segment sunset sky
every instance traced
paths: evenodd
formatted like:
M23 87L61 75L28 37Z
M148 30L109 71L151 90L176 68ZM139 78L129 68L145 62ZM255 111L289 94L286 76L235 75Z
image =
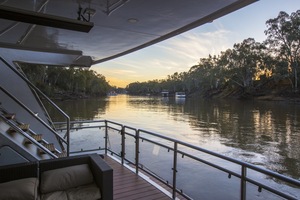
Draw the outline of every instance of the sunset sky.
M110 84L119 87L126 87L129 83L138 81L141 82L156 79L163 79L176 72L188 71L193 65L197 64L200 58L206 58L209 54L214 55L220 54L220 52L233 47L234 43L239 43L250 37L255 39L256 41L261 42L266 39L264 32L266 28L265 22L269 19L277 17L280 11L284 11L289 14L300 9L300 0L261 0L257 2L214 21L177 36L141 50L113 60L93 66L91 69L96 71L106 77Z

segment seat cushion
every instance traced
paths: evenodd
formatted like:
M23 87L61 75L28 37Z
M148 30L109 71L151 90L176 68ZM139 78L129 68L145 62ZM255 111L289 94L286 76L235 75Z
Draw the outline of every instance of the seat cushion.
M20 179L3 183L0 184L0 199L3 200L37 200L38 196L37 194L38 186L38 179L34 177L30 178L28 178Z
M41 200L68 200L67 195L68 194L64 191L58 191L49 193L45 194L42 194L41 196Z
M68 200L97 200L101 199L100 189L99 189L95 183L87 185L76 187L78 188L74 188L67 190L67 192Z
M88 164L84 164L80 165L76 165L68 167L62 168L46 171L41 174L41 177L40 190L42 194L58 191L63 191L80 186L90 184L93 182L93 176Z

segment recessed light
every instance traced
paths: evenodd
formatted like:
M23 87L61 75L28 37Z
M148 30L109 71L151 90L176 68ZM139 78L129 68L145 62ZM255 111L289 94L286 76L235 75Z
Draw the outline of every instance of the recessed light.
M138 22L139 20L135 18L131 18L127 20L128 22L133 24Z

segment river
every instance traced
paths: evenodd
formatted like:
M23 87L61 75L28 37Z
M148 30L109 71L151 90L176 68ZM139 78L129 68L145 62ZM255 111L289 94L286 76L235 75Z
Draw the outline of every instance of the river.
M87 99L72 101L57 101L58 106L62 108L66 113L70 115L71 120L86 120L105 119L168 136L174 138L244 161L269 169L296 179L300 179L300 104L284 102L256 101L222 100L208 100L200 99L195 97L191 98L181 99L145 96L118 95L97 99Z

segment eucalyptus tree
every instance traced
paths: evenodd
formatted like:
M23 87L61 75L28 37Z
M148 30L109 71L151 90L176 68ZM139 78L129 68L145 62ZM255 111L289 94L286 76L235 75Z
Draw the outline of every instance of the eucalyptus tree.
M223 82L222 68L219 64L219 56L213 55L215 56L209 55L208 58L201 58L198 64L190 68L189 73L194 83L198 85L197 87L202 89L200 90L208 90L217 89L221 87L220 83Z
M266 23L268 29L264 32L267 36L267 40L266 40L270 47L273 51L274 55L276 55L287 61L288 65L286 71L287 74L292 74L294 78L293 79L293 85L294 91L298 91L298 72L300 53L300 9L290 15L285 12L280 12L278 16L273 19L269 19Z
M263 62L263 58L262 54L264 47L261 43L256 42L253 38L249 38L240 43L234 44L234 49L229 49L224 52L222 52L219 64L226 71L225 73L226 79L230 80L230 81L246 90L253 86L253 81L257 72L259 64Z
M56 85L58 80L60 79L58 78L62 78L61 77L63 70L66 70L62 67L56 66L49 66L47 69L47 73L46 71L48 78L48 84L52 85Z
M47 67L43 65L34 64L26 63L20 63L21 68L23 72L26 76L33 84L41 86L45 84L47 77L45 72Z

